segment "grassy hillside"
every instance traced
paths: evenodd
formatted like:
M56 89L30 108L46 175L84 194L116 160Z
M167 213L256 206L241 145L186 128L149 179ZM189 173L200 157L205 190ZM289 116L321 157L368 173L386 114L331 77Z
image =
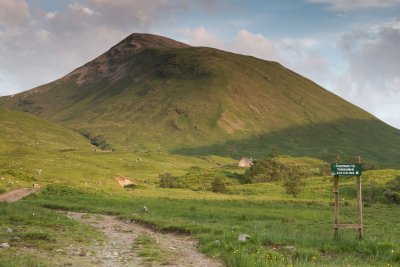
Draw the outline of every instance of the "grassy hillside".
M47 179L49 174L49 170L57 166L63 166L63 162L66 168L65 172L68 172L68 156L72 153L87 153L93 150L93 146L83 137L79 134L71 130L51 122L41 119L29 114L7 110L0 108L0 192L14 188L18 188L22 186L31 186L34 182L48 183ZM51 175L55 178L62 172L56 172Z
M119 189L114 177L118 175L126 176L138 183L148 182L145 187L154 187L155 178L161 173L170 172L176 175L183 175L193 166L206 169L224 165L230 165L236 162L229 158L209 157L188 157L144 150L133 153L125 152L118 152L108 153L95 148L81 135L71 130L51 122L41 119L29 114L7 110L0 108L0 193L12 189L30 186L34 183L38 183L43 186L50 184L66 184L78 187L102 189L106 188L115 190Z
M365 159L393 165L400 154L400 131L385 124L366 112L331 93L309 80L285 68L277 63L209 48L192 47L157 36L136 34L127 38L96 59L56 81L11 97L0 97L0 105L17 110L29 112L74 129L104 147L112 147L118 150L133 151L144 149L190 153L222 154L236 157L246 154L259 155L273 147L287 154L298 155L312 155L328 160L335 156L350 157L360 155Z
M12 111L0 108L0 134L1 138L0 147L0 152L3 157L18 157L30 155L45 154L51 155L68 150L87 150L92 149L88 141L79 134L71 130L56 124L25 113Z

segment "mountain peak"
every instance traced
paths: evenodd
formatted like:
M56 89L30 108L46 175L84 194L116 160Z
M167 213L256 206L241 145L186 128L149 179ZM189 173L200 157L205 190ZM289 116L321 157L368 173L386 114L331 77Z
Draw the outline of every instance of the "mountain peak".
M127 66L132 58L144 49L176 48L187 48L192 46L173 40L169 38L152 34L138 33L133 33L108 50L108 51L90 62L68 74L65 78L75 77L76 84L80 85L95 79L100 73L104 77L108 77L114 80L118 79L124 76L128 70Z
M184 43L179 42L169 38L157 35L152 34L138 33L133 33L111 48L111 50L115 49L122 50L128 50L135 49L133 50L144 48L144 49L149 48L186 48L191 47Z

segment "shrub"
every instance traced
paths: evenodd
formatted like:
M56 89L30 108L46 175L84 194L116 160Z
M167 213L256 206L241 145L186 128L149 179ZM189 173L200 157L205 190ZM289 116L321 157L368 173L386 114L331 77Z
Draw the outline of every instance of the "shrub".
M220 193L224 193L226 192L226 188L225 184L220 177L215 177L211 184L212 193L213 192Z
M212 191L212 184L214 180L218 177L225 185L239 184L239 181L230 177L231 173L224 171L212 169L204 169L197 167L192 167L189 172L184 175L175 178L174 187L177 188L182 188L194 190L201 190Z
M400 204L400 176L397 176L397 177L387 183L386 184L386 188L387 188L384 193L385 198L391 203L393 203Z
M286 166L278 161L276 157L271 157L265 159L254 161L252 166L246 171L245 176L251 183L260 183L264 182L284 180L287 174L285 170Z
M251 183L258 183L274 181L285 181L292 177L296 180L301 180L306 174L304 168L293 164L280 162L279 157L273 156L268 158L267 158L253 162L253 165L248 169L244 175ZM294 177L299 176L301 177Z
M284 181L284 185L286 189L286 192L294 197L297 197L301 192L305 186L306 183L305 180L306 175L304 171L300 167L296 166L290 166L288 171L287 169L288 174Z
M159 183L161 188L174 188L175 184L175 177L174 177L169 173L159 174Z
M399 192L389 191L391 190L386 190L384 193L384 195L389 202L391 203L400 204L400 194Z
M326 176L331 175L331 166L328 164L324 164L319 167L319 173L317 173L321 176Z
M366 183L363 192L364 190L364 201L369 204L372 204L377 202L378 195L379 191L377 182L374 180L372 180L367 183Z

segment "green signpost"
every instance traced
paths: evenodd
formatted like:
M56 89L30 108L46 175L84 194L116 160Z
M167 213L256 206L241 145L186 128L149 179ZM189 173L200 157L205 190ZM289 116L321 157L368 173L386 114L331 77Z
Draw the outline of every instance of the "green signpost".
M341 163L332 163L331 166L331 171L333 176L337 175L340 176L358 176L362 174L362 168L361 164Z
M361 239L363 235L363 229L362 206L361 179L362 169L362 165L359 163L331 163L331 169L332 175L334 178L334 186L333 191L335 196L334 199L334 235L337 239L339 232L339 228L349 228L358 229L359 233L359 238ZM344 224L339 222L339 176L356 176L357 201L358 213L358 224Z

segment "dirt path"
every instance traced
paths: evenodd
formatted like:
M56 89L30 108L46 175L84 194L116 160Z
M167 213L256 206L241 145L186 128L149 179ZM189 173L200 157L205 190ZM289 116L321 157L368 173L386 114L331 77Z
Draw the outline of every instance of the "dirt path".
M4 194L0 195L0 202L15 202L30 194L37 192L40 189L36 188L21 188L23 189L19 189L12 191L8 192Z
M113 216L71 212L63 212L69 217L82 223L94 227L106 237L106 241L100 242L94 239L91 245L87 246L81 246L71 245L63 249L55 250L59 261L53 262L56 265L64 266L63 262L67 261L69 266L101 266L108 267L131 266L146 266L207 267L218 267L223 266L219 261L209 258L197 251L197 241L188 236L173 234L164 234L156 232L137 223L133 222L125 222ZM15 202L30 194L38 191L38 188L23 188L0 195L0 201L11 202ZM135 242L144 236L146 240L152 240L150 247L141 248L140 245L134 248ZM34 248L24 249L29 252L52 258L55 256L39 251Z
M67 216L80 222L92 226L96 228L105 235L107 239L101 244L95 244L84 249L88 252L82 251L74 252L81 255L81 263L84 263L86 258L87 262L101 266L160 266L205 267L222 266L221 262L208 258L196 250L197 242L191 238L187 236L172 234L162 234L153 231L136 223L122 221L114 217L102 215L68 212ZM156 241L154 250L158 250L162 253L163 259L158 261L150 260L137 252L141 252L132 248L137 238L145 236Z

